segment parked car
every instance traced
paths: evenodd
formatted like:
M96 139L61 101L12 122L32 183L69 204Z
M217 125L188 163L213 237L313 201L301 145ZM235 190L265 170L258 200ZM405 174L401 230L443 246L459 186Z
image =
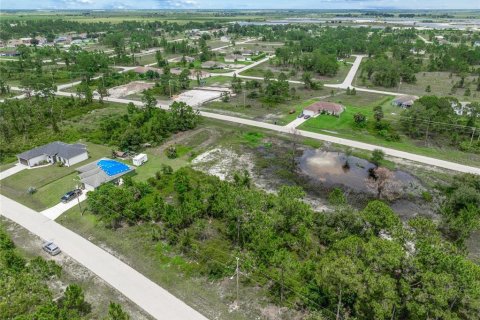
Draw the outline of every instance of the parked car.
M298 118L302 118L304 116L303 113L300 113L298 116Z
M309 115L306 115L305 114L304 119L308 119L312 116Z
M61 201L62 203L66 203L78 197L82 194L82 190L80 189L76 189L68 192L63 196L62 195Z
M57 255L62 252L61 251L59 247L55 244L52 242L47 242L43 244L42 249L48 253L49 254L53 256Z

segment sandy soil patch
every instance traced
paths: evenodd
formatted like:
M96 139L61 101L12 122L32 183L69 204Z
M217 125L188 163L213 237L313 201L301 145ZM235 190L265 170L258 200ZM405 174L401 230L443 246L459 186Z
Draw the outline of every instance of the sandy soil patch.
M222 94L225 90L225 88L218 88L210 90L201 89L203 90L197 89L190 90L183 92L174 98L174 101L184 102L188 105L193 107L197 107L201 105L206 102L214 100L220 98Z
M115 87L107 90L110 96L111 97L116 98L120 98L140 92L141 92L146 89L148 89L154 86L154 84L140 81L133 81L133 82L120 86Z

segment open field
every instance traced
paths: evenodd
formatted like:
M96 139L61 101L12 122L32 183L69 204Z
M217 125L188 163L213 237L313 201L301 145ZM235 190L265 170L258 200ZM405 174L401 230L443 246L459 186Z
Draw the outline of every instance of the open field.
M419 96L430 95L455 97L461 101L480 101L480 92L476 92L476 84L474 81L478 78L473 76L467 76L465 79L465 87L455 89L452 93L452 86L460 81L460 76L446 72L421 72L416 74L417 82L412 84L402 83L399 87L393 88L386 88L373 85L369 80L364 84L360 78L360 69L354 80L353 86L364 87L371 89L384 91L397 92ZM464 96L466 88L470 88L471 92L471 96ZM426 92L427 85L431 87L431 92Z
M319 90L305 90L302 85L289 85L295 87L298 98L280 103L273 106L269 106L261 102L259 98L251 99L247 97L248 92L244 92L231 97L229 102L217 101L213 101L201 107L201 110L216 112L224 114L231 115L273 123L275 122L280 125L284 125L293 120L305 106L305 101L321 97L330 94L331 89L327 88ZM290 110L295 110L294 114L290 114Z
M290 80L301 81L303 73L303 71L297 70L293 70L293 68L276 66L272 64L268 61L267 61L256 66L241 73L241 75L248 76L264 77L266 71L269 70L273 72L275 78L282 72L285 73ZM351 68L351 64L339 63L339 69L336 75L332 77L326 76L321 76L317 74L313 74L314 78L328 84L337 84L342 83ZM290 72L294 71L294 75Z

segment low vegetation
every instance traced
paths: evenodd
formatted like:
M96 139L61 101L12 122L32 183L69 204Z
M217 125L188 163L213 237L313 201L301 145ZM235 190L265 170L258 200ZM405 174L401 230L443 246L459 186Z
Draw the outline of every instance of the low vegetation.
M480 300L480 268L466 258L463 252L444 240L434 223L424 218L413 218L405 227L385 202L371 201L363 210L358 211L344 205L341 196L335 195L336 211L327 215L315 212L301 200L304 195L301 189L294 187L282 187L277 196L252 188L250 177L245 173L236 174L232 183L185 168L174 172L166 167L145 183L137 182L127 179L121 189L108 184L88 195L88 208L107 229L146 222L150 226L152 243L166 242L180 253L198 263L197 273L219 280L232 274L235 256L241 257L242 268L249 276L243 280L245 285L256 283L269 290L271 300L278 304L318 312L326 318L332 318L337 314L343 318L424 318L434 314L439 317L449 316L473 319L479 311L480 306L474 302Z
M0 272L2 276L0 280L0 318L17 320L26 319L43 319L76 320L89 319L91 307L85 298L82 288L76 284L69 284L61 296L55 297L49 286L50 282L58 280L62 270L54 261L47 261L39 257L31 259L24 258L18 250L4 229L0 225ZM109 308L109 313L103 320L127 320L131 317L124 312L119 304L111 302Z

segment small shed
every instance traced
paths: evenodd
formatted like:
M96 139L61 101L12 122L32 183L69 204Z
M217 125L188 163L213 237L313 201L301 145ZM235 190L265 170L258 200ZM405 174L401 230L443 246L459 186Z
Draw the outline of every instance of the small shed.
M144 163L148 161L148 158L146 154L141 153L134 157L133 156L132 162L133 160L133 165L137 166L141 166Z

